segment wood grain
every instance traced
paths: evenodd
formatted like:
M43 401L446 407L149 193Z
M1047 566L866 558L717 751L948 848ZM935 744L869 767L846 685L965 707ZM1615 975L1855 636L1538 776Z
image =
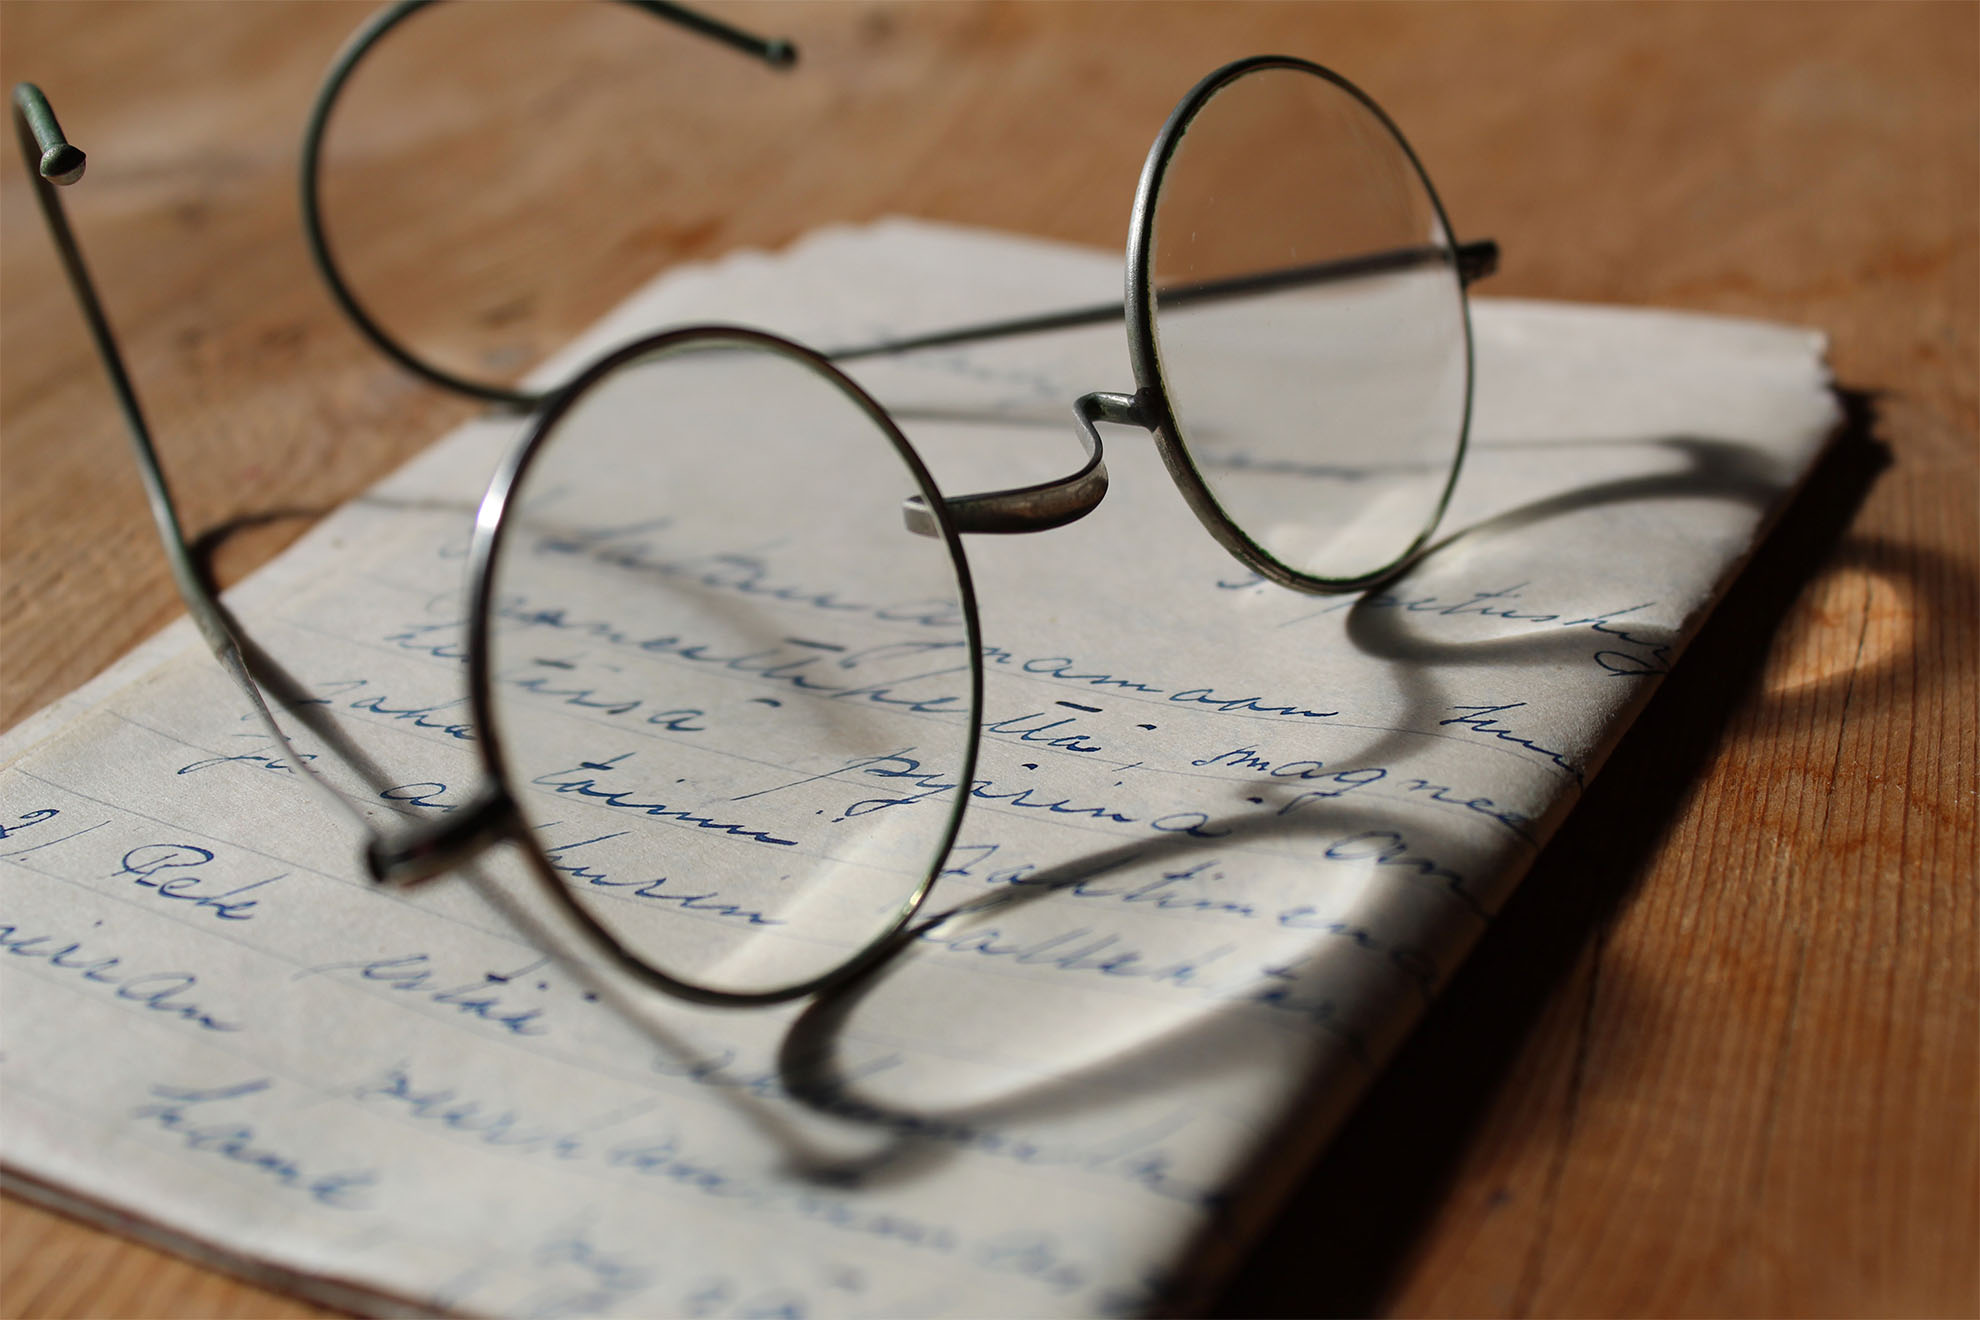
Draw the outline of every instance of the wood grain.
M917 214L1120 247L1139 161L1172 101L1216 62L1268 49L1317 57L1364 84L1411 134L1460 229L1504 244L1495 293L1707 309L1821 327L1856 421L1454 986L1216 1303L1224 1314L1709 1315L1971 1315L1980 1313L1980 923L1975 907L1980 490L1980 10L1970 4L1404 6L971 4L723 5L724 16L797 39L805 61L786 78L692 45L611 6L487 5L421 17L334 138L338 239L389 320L449 363L511 376L668 264L888 213ZM220 570L238 578L469 411L381 363L338 319L305 263L292 193L296 135L318 73L366 9L346 4L8 3L0 8L0 73L43 83L92 164L71 204L194 527L228 526ZM0 177L0 725L9 725L93 674L178 613L102 383L16 167ZM0 1312L8 1316L310 1315L314 1310L10 1199L0 1214Z

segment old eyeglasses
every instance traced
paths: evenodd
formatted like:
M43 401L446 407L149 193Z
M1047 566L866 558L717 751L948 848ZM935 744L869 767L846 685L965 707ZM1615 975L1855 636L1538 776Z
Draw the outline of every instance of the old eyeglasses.
M335 298L367 337L407 368L448 389L535 411L526 435L496 474L477 514L466 623L470 693L485 782L468 805L388 836L370 829L366 865L379 881L418 881L511 841L557 899L621 968L664 990L705 1003L765 1003L816 992L879 958L927 897L972 795L981 721L982 651L962 533L1039 531L1084 516L1107 489L1098 422L1146 428L1203 526L1252 570L1292 589L1331 592L1370 584L1406 564L1435 526L1455 480L1468 426L1472 357L1464 287L1497 263L1491 242L1457 243L1422 167L1387 116L1339 75L1290 56L1244 59L1213 72L1182 100L1152 144L1134 203L1124 301L823 353L759 331L720 326L668 330L619 347L554 389L534 394L442 371L399 342L356 298L336 261L319 202L323 139L348 76L375 43L430 0L383 10L341 52L310 116L302 153L305 235ZM1123 321L1136 389L1085 394L1073 406L1087 461L1067 477L1022 488L946 497L890 416L837 365L848 360ZM137 401L52 184L74 182L84 165L37 89L15 88L16 127L49 225L119 399L178 585L206 638L275 736L282 739L233 626L188 552ZM777 66L793 51L659 0L626 2Z

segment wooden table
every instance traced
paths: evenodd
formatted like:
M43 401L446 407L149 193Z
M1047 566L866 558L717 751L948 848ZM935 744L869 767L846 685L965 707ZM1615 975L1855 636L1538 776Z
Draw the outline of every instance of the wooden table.
M1824 328L1853 424L1441 1004L1230 1285L1226 1313L1924 1315L1980 1313L1980 948L1976 948L1976 438L1980 417L1980 10L1969 4L1771 6L724 5L725 17L797 39L805 61L784 79L608 6L544 6L423 16L345 127L342 241L390 321L453 362L514 372L671 262L786 241L816 225L904 212L1120 247L1140 159L1171 103L1216 62L1265 49L1305 54L1349 72L1406 126L1462 232L1499 237L1506 260L1488 292L1715 310ZM71 203L195 528L231 524L218 564L236 579L469 411L380 361L339 319L304 261L293 191L297 131L315 80L361 5L7 4L0 13L3 74L43 82L93 164ZM10 725L101 669L180 610L148 528L114 413L16 166L1 169L0 596L0 725ZM8 1199L0 1239L5 1315L301 1315L313 1309ZM457 98L432 68L474 69Z

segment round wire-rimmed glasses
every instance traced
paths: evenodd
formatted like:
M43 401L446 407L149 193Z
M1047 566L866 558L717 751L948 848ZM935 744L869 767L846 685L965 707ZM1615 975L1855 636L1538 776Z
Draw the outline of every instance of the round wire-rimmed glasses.
M1261 577L1301 591L1355 590L1397 572L1422 547L1450 498L1469 425L1472 359L1465 286L1495 267L1495 244L1456 242L1427 174L1392 122L1358 89L1318 64L1279 55L1240 60L1211 73L1179 103L1151 147L1134 203L1123 301L824 352L733 326L674 329L623 345L553 389L535 392L470 380L427 363L367 312L337 266L320 206L323 139L350 72L379 39L429 0L382 11L341 52L310 116L303 155L306 235L335 299L389 356L443 387L535 411L526 435L495 476L477 514L467 622L471 708L485 780L471 800L440 819L368 838L366 866L378 881L423 880L513 841L555 898L623 969L665 991L708 1004L759 1004L808 995L856 974L887 951L927 898L969 803L980 734L983 673L975 600L960 535L1044 530L1085 516L1107 490L1098 422L1144 427L1199 521ZM1136 390L1084 394L1073 406L1086 461L1056 481L946 497L892 419L839 365L849 361L1110 321L1125 324ZM82 171L39 91L23 84L14 94L18 131L44 210L124 411L178 584L208 641L280 739L237 632L187 550L144 420L53 188ZM794 52L658 0L626 1L781 66ZM710 727L741 704L780 712L728 741ZM643 719L638 743L605 728L600 711ZM763 481L779 481L792 498L765 499Z

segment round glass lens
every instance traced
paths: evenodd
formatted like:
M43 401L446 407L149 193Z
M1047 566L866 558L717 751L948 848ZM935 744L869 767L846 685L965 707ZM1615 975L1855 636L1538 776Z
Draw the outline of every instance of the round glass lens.
M1264 65L1233 78L1209 94L1186 124L1161 179L1153 210L1152 279L1156 351L1181 444L1210 498L1240 535L1212 526L1239 553L1262 554L1286 574L1312 585L1346 584L1382 573L1414 550L1441 513L1461 453L1470 387L1470 358L1464 296L1452 241L1423 173L1391 126L1357 94L1306 66Z
M676 983L715 994L776 995L829 975L896 927L924 890L953 837L976 748L975 661L956 544L907 530L903 500L938 497L907 445L834 373L772 340L712 331L633 355L593 380L539 438L509 496L489 575L485 701L495 761L557 887L627 952Z

